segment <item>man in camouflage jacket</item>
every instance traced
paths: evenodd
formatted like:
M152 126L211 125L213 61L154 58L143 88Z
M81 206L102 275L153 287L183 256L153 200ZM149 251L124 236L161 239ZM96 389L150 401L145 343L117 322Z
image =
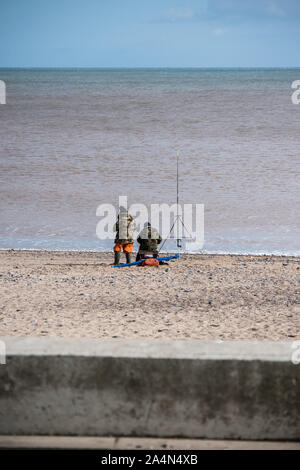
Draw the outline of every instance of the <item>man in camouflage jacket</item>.
M116 224L115 223L114 229L116 232L115 242L114 249L114 264L117 265L120 263L120 257L122 249L126 256L126 263L131 263L131 255L133 248L133 239L134 233L136 226L135 222L132 216L128 212L125 208L121 207Z
M141 251L145 251L154 252L154 257L158 257L158 245L162 242L162 238L156 229L151 227L151 225L149 222L145 224L144 228L140 233L137 239L138 243L140 244L139 251L137 255L137 261L141 259L140 252Z

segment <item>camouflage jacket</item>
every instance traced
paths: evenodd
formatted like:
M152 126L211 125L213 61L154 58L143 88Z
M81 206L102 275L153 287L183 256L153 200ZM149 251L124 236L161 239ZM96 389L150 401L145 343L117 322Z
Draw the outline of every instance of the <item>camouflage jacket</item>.
M120 213L118 217L118 219L114 227L114 231L116 231L115 243L120 243L124 244L133 242L134 231L135 231L136 226L135 222L133 218L130 214L126 213Z
M145 227L140 233L137 239L137 240L140 245L140 250L145 251L157 251L158 247L158 245L162 242L162 238L156 229L155 229L151 227Z

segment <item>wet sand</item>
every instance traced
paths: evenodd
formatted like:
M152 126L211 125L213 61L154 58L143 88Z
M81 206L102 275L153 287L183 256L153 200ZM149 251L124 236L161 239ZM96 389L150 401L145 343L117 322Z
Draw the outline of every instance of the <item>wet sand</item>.
M184 255L168 266L148 267L113 268L110 264L113 259L113 253L15 251L0 251L0 336L43 336L66 337L122 338L243 339L287 340L300 339L300 258L267 256L206 255Z

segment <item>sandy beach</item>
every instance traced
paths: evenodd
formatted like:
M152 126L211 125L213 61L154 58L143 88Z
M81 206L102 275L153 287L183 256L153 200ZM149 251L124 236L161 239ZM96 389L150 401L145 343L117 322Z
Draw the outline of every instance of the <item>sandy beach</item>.
M300 259L291 257L216 255L182 255L179 260L157 268L135 267L113 268L110 264L114 255L107 253L10 251L0 251L0 335L7 336L92 337L97 338L171 338L288 340L300 338Z

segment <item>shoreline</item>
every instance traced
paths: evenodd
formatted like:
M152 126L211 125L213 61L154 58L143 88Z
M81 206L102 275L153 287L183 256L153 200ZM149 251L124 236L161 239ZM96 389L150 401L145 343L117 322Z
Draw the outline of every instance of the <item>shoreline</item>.
M112 269L113 253L61 251L0 250L0 336L39 336L62 337L207 339L222 340L231 339L294 340L300 339L300 257L259 255L181 254L179 259L157 268L128 267ZM122 253L121 263L125 263L125 257Z
M168 254L172 255L177 253L181 256L231 256L254 257L293 258L300 261L300 254L288 254L266 253L257 253L221 252L183 252L173 251L169 251L163 251L158 254L164 256ZM12 252L28 253L63 254L99 254L108 255L113 254L113 248L109 251L82 250L74 249L53 249L19 248L0 248L0 253L14 253ZM133 250L132 254L136 255L138 251Z

